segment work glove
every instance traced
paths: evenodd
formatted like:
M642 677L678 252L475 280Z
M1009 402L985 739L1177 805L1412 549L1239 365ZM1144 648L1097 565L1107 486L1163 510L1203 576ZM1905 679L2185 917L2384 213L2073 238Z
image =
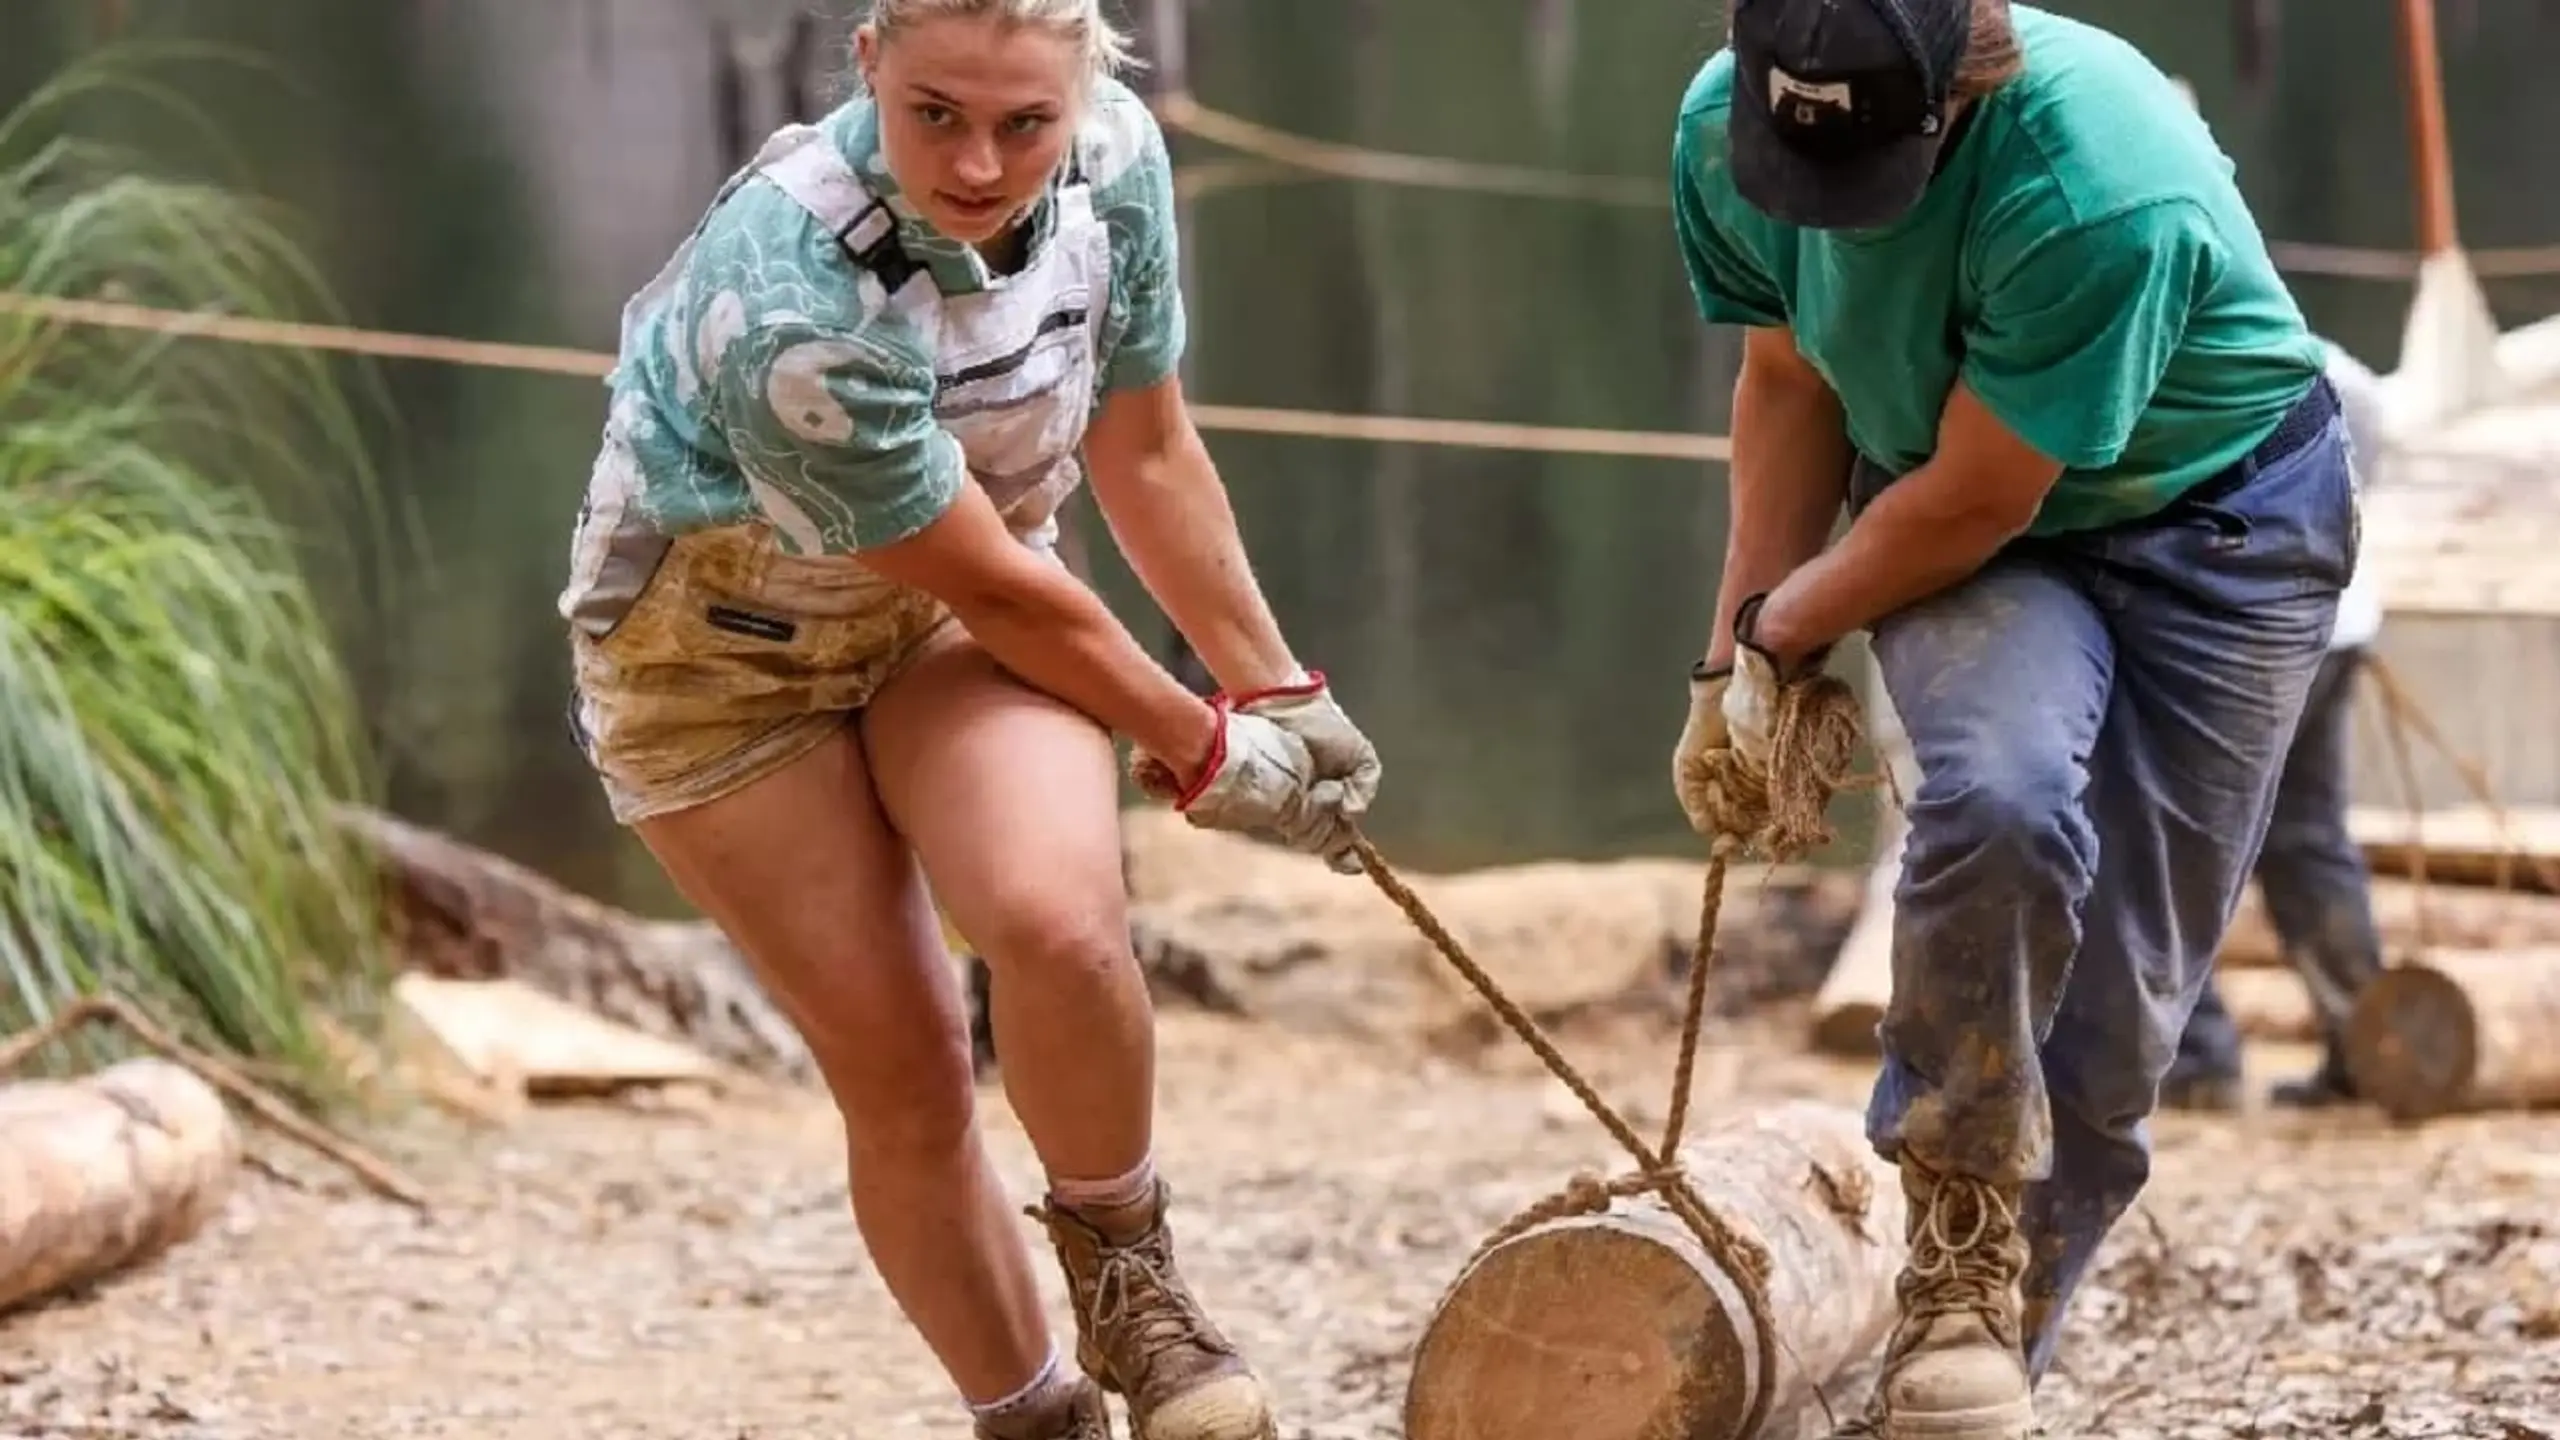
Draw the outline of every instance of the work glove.
M1163 761L1141 750L1133 757L1132 774L1145 793L1168 802L1194 826L1267 838L1297 851L1324 857L1350 854L1353 824L1345 781L1317 778L1317 766L1306 744L1269 718L1237 712L1222 700L1213 700L1221 722L1217 738L1201 774L1186 791Z
M1690 699L1688 713L1675 748L1673 774L1675 795L1692 828L1703 837L1713 838L1715 831L1710 802L1713 778L1709 755L1733 748L1730 726L1724 712L1724 699L1734 680L1735 668L1731 663L1710 667L1702 660L1692 668L1689 681Z
M1383 768L1375 747L1333 699L1323 672L1301 671L1286 684L1230 696L1235 711L1273 721L1303 742L1313 759L1317 779L1342 783L1342 811L1356 822L1375 798ZM1337 872L1356 875L1363 867L1357 855L1346 849L1324 857Z
M1714 782L1708 755L1727 750L1747 771L1766 777L1782 679L1776 658L1756 642L1755 623L1767 596L1765 591L1745 599L1736 611L1734 659L1728 664L1709 668L1702 660L1691 672L1691 710L1675 751L1674 790L1694 830L1711 839L1717 832L1710 797ZM1828 647L1797 666L1799 674L1819 670Z

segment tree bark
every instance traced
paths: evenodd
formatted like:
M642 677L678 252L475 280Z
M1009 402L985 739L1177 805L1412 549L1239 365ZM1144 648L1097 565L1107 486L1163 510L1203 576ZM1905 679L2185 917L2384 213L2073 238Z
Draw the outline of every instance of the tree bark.
M749 1073L799 1082L816 1074L805 1045L717 927L706 922L655 922L574 893L509 860L378 812L348 807L341 819L374 850L384 878L387 921L405 967L445 980L513 978L543 992L661 1038L682 1041Z
M0 1086L0 1310L7 1310L141 1264L198 1233L226 1201L240 1160L241 1138L220 1095L187 1070L169 1061L143 1057L76 1080L21 1082Z
M2350 1074L2358 1091L2397 1120L2412 1121L2453 1114L2560 1104L2560 971L2560 946L2518 952L2444 951L2391 967L2366 988L2349 1020L2346 1047Z
M1898 1177L1867 1145L1855 1110L1799 1100L1717 1126L1682 1148L1688 1175L1706 1206L1770 1252L1768 1310L1778 1329L1775 1373L1761 1372L1762 1347L1740 1287L1748 1282L1709 1257L1689 1229L1652 1194L1617 1200L1603 1213L1553 1218L1490 1246L1462 1271L1427 1322L1417 1349L1403 1415L1409 1440L1749 1440L1799 1435L1814 1417L1816 1393L1859 1371L1888 1335L1894 1318L1894 1277L1905 1255L1904 1206ZM1764 1386L1770 1403L1764 1425L1745 1429Z

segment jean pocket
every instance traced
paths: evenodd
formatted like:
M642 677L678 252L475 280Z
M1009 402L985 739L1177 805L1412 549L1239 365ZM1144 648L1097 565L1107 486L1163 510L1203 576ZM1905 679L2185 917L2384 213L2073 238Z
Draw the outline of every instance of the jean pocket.
M2220 594L2228 603L2242 605L2342 591L2351 577L2358 546L2356 499L2342 430L2335 421L2292 453L2255 472L2236 490L2211 502L2189 505L2178 523L2151 532L2138 542L2159 567L2188 572L2179 577L2200 591Z

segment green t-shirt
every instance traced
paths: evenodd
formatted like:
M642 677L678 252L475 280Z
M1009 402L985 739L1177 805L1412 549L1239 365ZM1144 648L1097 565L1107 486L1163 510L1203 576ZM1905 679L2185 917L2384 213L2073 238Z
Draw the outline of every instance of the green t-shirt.
M958 442L935 421L935 333L910 307L887 307L828 229L768 179L746 183L708 214L673 289L627 317L611 388L615 427L627 441L638 510L652 528L670 534L766 517L777 507L815 530L819 554L855 552L905 539L938 518L957 496L967 471ZM1155 384L1175 371L1185 342L1170 161L1159 128L1141 98L1118 80L1098 80L1074 142L1109 241L1112 271L1101 331L1100 395ZM994 281L981 257L900 208L900 242L945 297L978 293ZM863 95L824 118L818 126L875 194L899 208L897 185L881 161L874 101ZM1049 243L1057 207L1053 191L1031 217L1033 248Z
M1863 232L1800 229L1764 216L1740 197L1727 169L1724 132L1733 95L1731 50L1710 57L1685 94L1674 142L1675 229L1693 291L1708 321L1790 328L1801 352L1839 395L1856 450L1899 475L1932 455L1946 396L1959 377L2023 440L2065 468L2030 533L2082 530L2151 513L2253 450L2316 379L2324 353L2276 271L2223 152L2172 83L2135 48L2107 31L2021 5L2012 9L2026 56L2025 73L1983 102L1921 201L1897 222Z

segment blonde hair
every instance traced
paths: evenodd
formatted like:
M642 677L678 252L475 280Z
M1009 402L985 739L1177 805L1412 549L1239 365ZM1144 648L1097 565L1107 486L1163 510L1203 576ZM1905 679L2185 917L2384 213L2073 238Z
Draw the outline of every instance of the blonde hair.
M985 18L1012 25L1034 25L1053 28L1080 43L1093 75L1114 76L1138 65L1130 37L1107 18L1100 0L871 0L867 21L882 44L892 40L902 30L931 20L949 18Z

